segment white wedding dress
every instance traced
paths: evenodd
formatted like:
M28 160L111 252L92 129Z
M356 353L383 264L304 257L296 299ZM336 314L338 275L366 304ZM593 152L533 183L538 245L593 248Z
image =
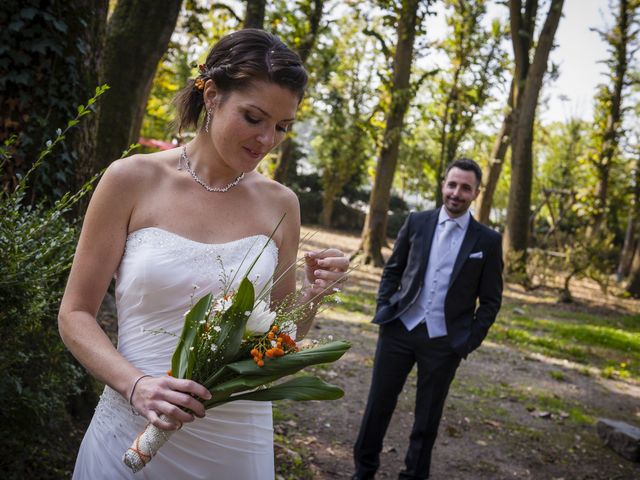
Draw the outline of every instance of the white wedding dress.
M118 317L118 351L144 373L156 376L165 374L170 369L170 360L183 325L183 315L193 302L210 291L220 292L223 274L230 278L240 269L235 281L236 287L248 267L268 240L267 236L257 235L222 244L209 244L197 242L155 227L139 229L128 236L124 254L116 275L116 301ZM170 479L261 480L274 478L272 410L270 402L236 401L208 410L205 418L187 424L173 435L146 467L135 475L122 461L123 454L146 425L144 417L134 415L126 399L107 386L104 391L78 453L73 478L83 480L110 479ZM273 241L269 242L249 277L258 292L270 281L277 264L278 249Z

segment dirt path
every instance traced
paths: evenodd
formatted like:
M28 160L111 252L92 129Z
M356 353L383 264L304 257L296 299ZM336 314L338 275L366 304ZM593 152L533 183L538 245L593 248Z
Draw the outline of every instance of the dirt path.
M462 364L451 389L433 456L432 479L488 480L521 478L532 479L640 479L640 465L629 462L602 445L591 422L600 416L640 423L640 384L610 380L590 372L582 366L536 354L532 354L492 342L490 338ZM291 473L284 467L280 468L282 478L348 479L353 471L351 453L368 392L377 328L369 323L371 312L345 314L327 311L318 320L309 337L321 339L330 335L351 341L353 346L341 361L315 372L345 389L345 398L335 402L282 403L278 407L275 429L300 456L308 474ZM395 478L402 467L413 417L415 370L408 379L385 440L378 478ZM353 276L349 288L353 291L373 293L377 287L380 270L363 268ZM358 238L322 232L312 238L312 246L340 245L346 252L356 249ZM505 293L505 309L537 298L510 286ZM295 453L281 449L277 461L287 463ZM593 309L588 305L570 308Z

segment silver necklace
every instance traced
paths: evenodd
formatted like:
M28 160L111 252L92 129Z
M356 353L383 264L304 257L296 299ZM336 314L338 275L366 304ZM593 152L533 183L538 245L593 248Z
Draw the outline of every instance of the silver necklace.
M200 178L197 174L192 168L187 153L186 145L183 146L179 164L178 165L178 170L182 170L182 164L184 164L188 172L190 173L194 180L209 192L213 192L226 193L230 189L234 187L244 178L245 172L243 172L238 176L231 182L225 186L221 187L214 187L210 185Z

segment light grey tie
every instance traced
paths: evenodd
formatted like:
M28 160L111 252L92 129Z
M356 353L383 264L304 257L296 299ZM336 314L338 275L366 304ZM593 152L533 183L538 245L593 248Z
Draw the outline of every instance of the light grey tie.
M453 231L457 227L457 223L451 219L447 219L444 223L444 229L440 233L437 244L437 248L436 252L440 258L440 259L446 255L452 247Z

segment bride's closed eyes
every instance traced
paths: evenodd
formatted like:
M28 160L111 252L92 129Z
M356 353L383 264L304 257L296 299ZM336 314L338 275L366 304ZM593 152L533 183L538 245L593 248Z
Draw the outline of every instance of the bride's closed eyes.
M262 120L253 116L249 113L245 111L244 117L245 119L249 124L256 125ZM286 125L277 125L276 127L278 131L285 133L289 130L290 126L290 124Z

